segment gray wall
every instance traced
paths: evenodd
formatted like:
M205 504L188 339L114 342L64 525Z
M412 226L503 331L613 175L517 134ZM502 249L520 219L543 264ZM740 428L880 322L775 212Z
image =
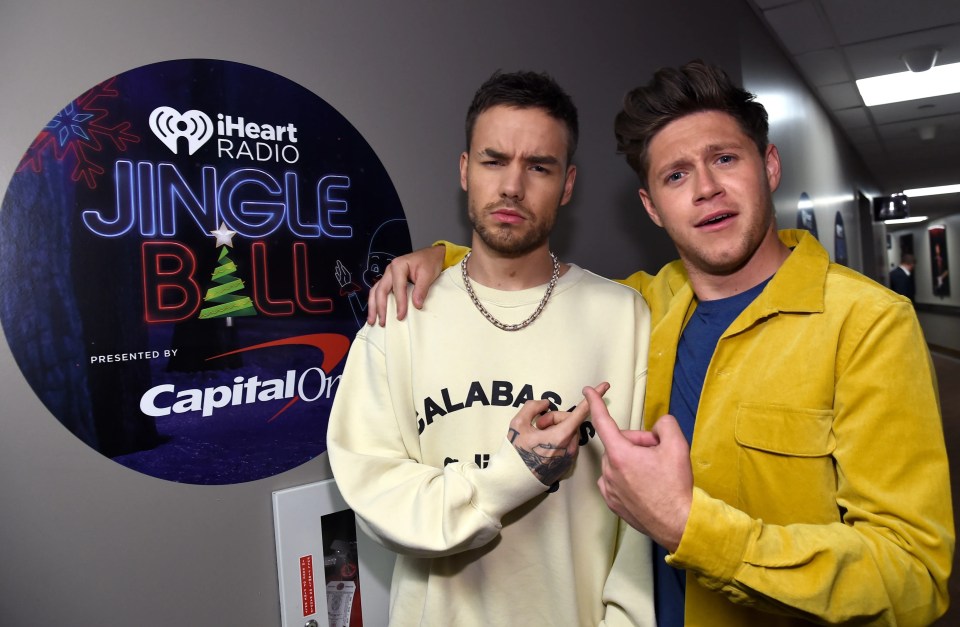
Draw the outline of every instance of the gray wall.
M901 227L891 234L891 248L887 250L885 225L873 221L868 209L861 214L857 201L858 191L871 199L881 191L871 179L848 143L814 98L797 73L775 47L755 19L745 16L741 23L742 83L766 105L771 117L770 140L779 147L784 172L780 187L774 196L779 228L795 228L797 206L801 193L806 192L813 199L820 240L833 257L835 214L842 214L846 234L849 266L886 285L889 270L899 262L898 235L913 232L916 257L917 304L960 307L960 282L954 276L951 296L944 298L933 296L928 223L906 228ZM960 318L956 314L924 310L922 306L918 314L928 344L960 352ZM948 250L956 261L960 253L960 213L935 222L946 226Z
M767 108L770 116L770 139L778 148L782 163L783 173L780 186L774 197L779 228L796 228L798 203L803 192L813 201L820 241L834 258L835 214L842 215L848 250L848 266L875 277L874 269L861 253L862 245L860 230L861 220L872 222L870 215L859 216L857 201L857 190L871 197L879 193L850 145L831 121L790 64L779 52L756 21L745 17L741 22L741 53L744 87L754 93Z
M462 118L473 89L496 68L549 70L567 87L581 107L582 131L577 189L553 243L562 256L603 274L622 276L640 267L652 269L674 256L670 244L642 213L631 171L614 153L611 125L622 94L660 66L702 57L723 66L757 92L777 97L795 116L773 127L788 173L776 198L784 226L793 225L796 199L802 190L824 201L821 231L829 234L836 209L853 220L853 204L833 199L864 185L823 114L749 13L735 3L620 1L534 3L394 2L252 1L0 0L0 58L4 59L0 144L0 189L3 193L31 139L58 110L93 84L137 66L174 58L219 58L251 64L279 73L315 92L345 115L378 153L400 194L415 247L439 238L468 241L456 171L457 158L463 147ZM272 478L234 486L202 487L169 483L126 470L80 443L47 412L21 376L5 340L0 340L0 508L0 625L56 624L109 626L230 625L271 626L280 624L270 498L272 491L328 477L323 458ZM735 34L742 27L743 65ZM860 262L851 239L851 265Z

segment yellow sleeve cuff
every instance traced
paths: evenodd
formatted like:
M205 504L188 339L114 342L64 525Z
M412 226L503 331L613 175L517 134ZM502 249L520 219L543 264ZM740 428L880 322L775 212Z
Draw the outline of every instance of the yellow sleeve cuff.
M470 251L469 247L462 246L443 240L438 240L431 245L436 246L445 246L445 256L444 258L443 269L446 269L459 263Z

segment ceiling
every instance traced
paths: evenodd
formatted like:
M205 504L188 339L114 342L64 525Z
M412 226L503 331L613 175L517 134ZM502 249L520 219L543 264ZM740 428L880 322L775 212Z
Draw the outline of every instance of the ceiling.
M905 71L902 53L929 45L940 49L936 65L960 62L960 2L953 0L748 0L860 155L884 194L912 188L960 183L960 94L869 107L865 107L854 82L858 79ZM911 215L928 215L933 219L960 212L960 193L910 199ZM921 139L921 128L928 135L932 130L933 138Z

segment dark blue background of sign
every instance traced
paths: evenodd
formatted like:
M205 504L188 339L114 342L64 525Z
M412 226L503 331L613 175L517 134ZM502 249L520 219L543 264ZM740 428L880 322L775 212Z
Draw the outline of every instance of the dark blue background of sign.
M207 358L222 352L284 338L315 333L340 333L353 340L366 290L363 280L371 238L383 223L375 247L394 255L410 251L410 240L398 196L378 157L351 123L318 96L281 76L251 66L218 60L178 60L135 68L101 84L102 93L84 94L73 103L74 130L67 129L64 144L34 142L14 176L0 210L0 319L14 358L35 393L58 420L90 447L126 466L158 478L194 484L228 484L260 479L293 468L322 453L330 401L299 402L271 421L287 400L226 407L205 418L194 412L151 419L139 411L140 396L152 386L170 382L181 389L233 384L235 377L283 378L285 371L319 367L323 354L310 346L268 348L207 362ZM206 290L219 252L211 236L182 214L176 236L143 238L136 229L118 238L104 238L91 233L79 218L85 209L98 209L110 216L116 205L113 169L116 159L173 163L199 195L201 166L216 166L220 180L232 169L257 166L282 181L284 172L297 171L301 206L316 217L315 183L328 173L350 177L350 188L339 195L349 202L349 211L336 219L354 229L351 239L299 239L283 227L262 240L267 248L271 297L293 299L293 243L307 243L311 294L334 299L332 313L233 318L233 327L218 319L147 325L144 318L141 242L176 240L197 256L196 282ZM218 112L261 124L297 125L300 161L294 165L218 159L215 135L193 155L174 154L149 130L148 115L158 106L204 111L216 124ZM179 357L90 365L90 355L176 349ZM228 251L250 293L250 240L238 236ZM359 291L351 303L334 274L338 259L348 269ZM78 163L95 183L76 175ZM338 377L342 363L328 375Z

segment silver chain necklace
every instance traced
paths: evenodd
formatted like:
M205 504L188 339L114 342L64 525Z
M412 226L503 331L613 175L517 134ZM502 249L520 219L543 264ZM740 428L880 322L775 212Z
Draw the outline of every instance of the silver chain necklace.
M467 253L460 264L462 277L467 291L473 303L486 319L499 329L507 331L518 331L530 325L540 316L558 281L560 264L556 255L550 252L553 263L552 275L546 291L533 314L525 320L516 324L504 324L487 311L478 298L473 289L467 273L467 261L472 253Z

